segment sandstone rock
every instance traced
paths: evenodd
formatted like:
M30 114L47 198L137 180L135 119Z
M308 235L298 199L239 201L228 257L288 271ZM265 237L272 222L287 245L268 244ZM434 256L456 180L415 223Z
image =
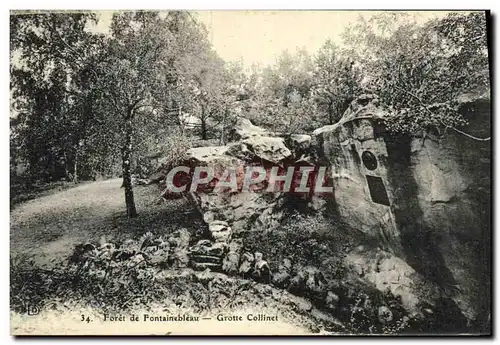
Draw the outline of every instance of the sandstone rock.
M245 139L243 142L249 150L259 158L276 164L280 164L285 160L291 158L292 153L286 146L283 138L271 137L256 136Z
M230 252L239 253L241 250L243 246L243 242L242 239L233 239L229 244L229 250Z
M211 146L209 147L202 147L192 148L186 151L186 157L198 161L204 161L204 162L216 160L222 157L229 158L229 157L224 156L228 148L227 146Z
M277 273L273 274L273 284L281 288L286 288L289 286L291 277L290 273L291 271L292 265L290 260L288 259L284 259L282 263L282 264L279 265Z
M184 268L188 266L189 262L189 257L188 252L186 248L176 248L170 256L169 258L169 262L171 262L173 268Z
M251 121L247 119L239 117L235 125L234 130L233 136L235 140L239 140L255 136L269 135L268 131L260 127L253 125Z
M232 233L230 228L227 222L223 221L216 221L218 220L211 222L209 225L209 230L211 234L216 242L229 242Z
M483 212L490 203L490 184L491 146L486 142L468 140L462 134L455 132L444 133L437 141L429 131L397 137L389 134L383 127L383 121L386 116L374 95L364 94L353 101L338 123L315 130L314 135L319 147L317 151L332 168L332 180L337 213L342 221L372 237L376 241L384 237L384 244L403 261L411 262L420 277L415 280L430 286L436 281L453 300L469 320L488 317L489 312L489 270L483 263L488 261L490 254L488 245L491 234L489 212ZM390 290L402 297L405 308L414 308L418 299L438 299L440 294L430 293L427 298L416 290L407 286L409 273L397 274L398 268L385 268L384 279L370 269L358 264L358 275ZM466 132L482 137L490 137L491 125L491 105L489 99L476 99L459 111L469 121ZM381 179L369 179L370 175ZM378 184L377 192L373 184Z
M325 301L325 306L328 310L333 311L337 309L340 298L337 295L330 291L328 291L324 303Z
M211 185L197 191L185 194L197 207L202 214L206 224L212 224L213 235L216 241L229 241L231 237L231 232L236 233L249 230L271 229L277 226L283 217L282 206L285 201L281 192L271 193L229 193L213 190L214 181ZM228 168L236 168L236 176L240 187L244 174L244 166L256 163L263 165L267 170L272 165L284 166L286 160L290 160L292 155L283 138L274 136L267 131L252 124L249 120L239 119L235 129L237 142L224 146L202 147L193 148L187 151L181 163L190 167L205 166L212 168L217 178L224 171ZM168 165L160 165L158 172L161 176L155 180L164 179L170 169ZM293 140L298 145L305 145L307 141L307 136L295 136ZM213 225L217 222L226 222L224 231L218 225L217 230ZM262 183L251 187L265 188L266 184Z
M241 257L240 265L239 270L239 274L243 276L244 277L250 277L251 273L252 273L253 265L255 259L253 254L248 252L245 252Z
M306 266L298 269L296 277L293 277L288 288L289 291L295 292L300 295L317 296L320 294L325 293L327 287L327 283L323 273L317 268L312 266Z
M196 270L204 270L208 268L212 270L220 270L222 265L222 259L227 251L227 244L223 242L212 243L211 241L206 239L198 241L194 246L189 248L189 254L191 266Z
M170 235L168 236L167 240L169 244L172 248L185 249L189 248L190 235L189 231L187 229L183 228L176 231Z
M229 252L225 257L223 260L222 265L222 270L228 274L233 275L238 273L239 269L239 262L240 256L238 253L234 252Z

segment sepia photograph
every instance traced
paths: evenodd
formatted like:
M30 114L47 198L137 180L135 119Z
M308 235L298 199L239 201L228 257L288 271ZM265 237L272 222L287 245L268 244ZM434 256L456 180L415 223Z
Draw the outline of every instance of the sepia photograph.
M457 336L492 336L492 150L491 103L492 17L489 10L449 11L331 10L122 10L11 10L9 15L10 231L10 335L15 336L135 336Z

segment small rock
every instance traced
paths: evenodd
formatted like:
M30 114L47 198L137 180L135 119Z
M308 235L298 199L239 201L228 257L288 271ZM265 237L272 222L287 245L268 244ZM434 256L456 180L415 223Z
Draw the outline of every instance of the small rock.
M189 248L190 255L202 255L217 256L222 257L227 250L227 244L221 242L217 243L213 243L209 240L204 239L199 241L193 246Z
M251 274L254 261L254 256L252 253L246 252L241 256L241 261L239 269L239 274L243 276L243 277L247 277Z
M122 261L127 260L131 258L135 255L136 255L136 251L134 250L118 250L114 252L113 251L112 258L113 260Z
M299 269L296 276L292 278L289 285L288 290L296 293L300 295L316 295L325 293L327 282L322 272L318 268L311 266L306 266Z
M212 236L216 242L229 242L231 235L231 229L225 221L214 221L209 224L209 230L212 235Z
M354 268L355 272L361 277L365 276L364 275L364 271L363 267L359 265L355 265Z
M132 250L137 248L138 243L135 241L131 239L127 239L121 244L120 249L125 250Z
M146 266L146 259L143 254L140 253L132 257L131 258L128 262L127 265L129 267L134 267L138 268Z
M271 270L267 261L263 260L263 256L262 253L256 252L255 255L255 263L253 273L253 278L257 281L263 283L271 283L272 279L272 275Z
M219 271L222 267L222 259L227 250L227 244L221 242L217 243L213 243L209 240L201 240L196 244L189 248L189 255L191 266L196 270L203 270L207 269Z
M272 295L273 299L277 300L275 301L280 301L281 299L282 294L283 292L282 290L274 289L272 291Z
M325 307L331 311L336 310L339 300L339 296L330 291L328 291L328 292L325 299Z
M268 285L266 285L256 284L253 288L256 294L260 295L261 297L270 296L272 295L272 288Z
M311 311L313 307L312 303L307 300L303 298L297 298L296 300L295 298L296 305L298 309L299 310L303 312L309 312Z
M272 281L274 285L281 288L285 288L289 286L290 282L290 275L289 273L280 271L273 275L273 277Z
M241 239L234 239L236 240L232 240L229 244L229 251L232 252L239 253L241 250L243 246L243 243Z
M186 249L189 247L190 235L189 231L187 229L183 228L178 230L171 234L168 238L168 242L172 248L173 247L180 249Z
M240 219L242 220L238 220L232 223L232 231L235 233L245 232L246 231L248 226L247 221L249 220L245 219Z
M221 263L202 262L191 262L190 264L193 269L197 271L204 271L208 270L209 272L214 271L220 270L221 265L219 264Z
M223 271L229 274L237 274L239 270L239 263L240 255L235 252L231 252L226 255L227 256L223 259L222 266Z
M160 249L150 254L149 257L148 262L154 265L158 265L163 264L168 262L168 258L169 254L168 250L166 250Z
M183 248L176 248L173 253L169 258L169 260L174 268L184 268L188 266L189 262L189 256L187 250Z
M393 320L393 316L392 312L389 308L385 306L382 306L378 308L378 319L382 324L386 324L392 321Z
M203 214L204 223L209 224L215 220L215 213L212 211L208 211Z
M214 279L214 275L210 270L209 268L205 268L202 273L195 274L196 277L200 283L205 284L209 283L210 281Z
M284 258L281 266L289 272L291 271L292 267L292 263L290 259L286 258L285 259Z
M288 259L284 259L282 263L282 264L279 265L277 273L273 274L273 284L281 288L285 288L289 286L291 278L290 274L292 265L290 260Z

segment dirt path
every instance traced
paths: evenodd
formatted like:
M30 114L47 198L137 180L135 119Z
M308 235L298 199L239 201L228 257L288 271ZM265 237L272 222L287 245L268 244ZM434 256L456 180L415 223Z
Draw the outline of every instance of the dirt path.
M96 241L104 235L107 239L124 236L139 236L147 231L162 232L167 232L180 226L201 226L192 209L184 200L171 200L167 203L158 204L158 191L155 186L138 186L134 189L139 218L129 219L125 216L124 196L120 178L86 184L28 201L17 206L11 211L10 218L11 229L10 234L11 254L25 253L34 256L35 261L39 264L48 264L55 260L63 259L71 252L75 244L87 241Z

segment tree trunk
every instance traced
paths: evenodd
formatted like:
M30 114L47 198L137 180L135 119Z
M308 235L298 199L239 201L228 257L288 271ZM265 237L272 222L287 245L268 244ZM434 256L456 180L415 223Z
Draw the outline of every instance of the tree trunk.
M78 183L78 169L77 171L78 163L78 150L79 149L75 150L74 165L73 181L75 184Z
M122 149L122 164L123 182L123 186L125 190L125 199L127 214L128 218L133 218L137 216L132 185L131 176L131 162L132 140L132 121L131 116L128 116L125 123L125 134L124 143Z
M226 116L228 111L227 108L226 108L223 115L222 125L221 132L220 144L223 145L225 145L225 132L226 120Z

